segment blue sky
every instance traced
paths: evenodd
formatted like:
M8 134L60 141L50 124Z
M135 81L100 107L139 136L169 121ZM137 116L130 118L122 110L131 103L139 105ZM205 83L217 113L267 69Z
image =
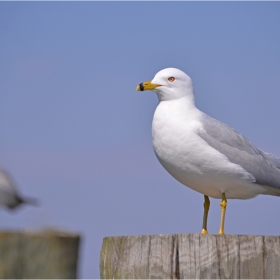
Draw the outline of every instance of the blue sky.
M192 78L195 90L197 108L230 125L240 132L259 148L280 156L279 104L280 100L280 2L55 2L0 2L0 132L0 165L12 174L22 194L39 198L41 207L25 207L15 213L1 211L0 225L1 229L13 229L54 227L79 232L83 238L80 251L79 278L99 278L98 262L103 237L118 235L185 233L199 233L201 228L203 209L203 196L179 184L161 167L154 154L151 139L151 125L153 113L158 102L154 92L135 92L137 83L151 79L160 70L167 67L175 67L184 71ZM278 197L260 196L253 200L229 200L226 221L226 234L280 235L279 211L280 201ZM218 233L220 211L219 200L212 199L208 225L210 233Z

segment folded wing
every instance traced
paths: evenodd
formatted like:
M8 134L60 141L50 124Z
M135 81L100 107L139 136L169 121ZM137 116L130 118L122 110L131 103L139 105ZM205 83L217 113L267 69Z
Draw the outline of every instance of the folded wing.
M203 113L200 120L202 122L203 128L199 130L198 135L208 143L209 145L223 154L232 162L241 166L248 172L252 174L256 179L256 183L262 185L269 186L280 190L280 160L272 154L266 153L256 148L242 135L229 126Z

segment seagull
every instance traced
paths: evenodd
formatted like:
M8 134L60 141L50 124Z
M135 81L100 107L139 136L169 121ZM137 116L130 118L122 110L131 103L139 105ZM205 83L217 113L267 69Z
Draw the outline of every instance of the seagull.
M10 210L16 209L19 206L23 204L28 204L37 205L37 203L36 199L22 197L17 190L16 186L11 177L7 172L1 169L0 170L0 207L8 208Z
M219 234L224 234L225 215L227 204L227 199L250 199L260 194L280 196L280 159L271 154L262 151L249 142L245 137L229 126L209 116L196 108L193 87L191 78L181 70L174 68L167 68L158 72L152 80L140 83L135 90L139 91L152 90L158 95L159 103L154 114L152 124L152 132L153 148L158 159L167 172L184 185L204 195L204 214L201 234L207 234L207 220L210 203L209 197L221 200L221 214Z

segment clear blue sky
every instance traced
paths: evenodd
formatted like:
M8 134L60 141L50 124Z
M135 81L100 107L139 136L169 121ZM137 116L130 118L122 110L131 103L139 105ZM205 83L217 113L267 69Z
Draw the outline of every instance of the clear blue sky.
M237 129L259 148L280 156L280 35L280 2L104 2L0 2L0 164L12 174L23 194L37 197L41 202L40 208L26 207L13 214L3 210L0 214L0 228L7 229L56 227L81 233L83 237L79 270L79 278L99 278L98 262L103 237L117 235L184 233L199 233L201 228L203 209L203 196L181 185L166 172L157 161L152 148L151 135L151 124L153 113L158 102L154 92L137 93L134 88L139 83L153 78L156 72L167 67L176 67L186 72L193 80L198 108ZM280 209L280 198L260 196L254 199L245 201L229 201L226 220L226 234L280 235L279 213ZM217 233L220 214L219 200L212 200L209 218L209 233Z

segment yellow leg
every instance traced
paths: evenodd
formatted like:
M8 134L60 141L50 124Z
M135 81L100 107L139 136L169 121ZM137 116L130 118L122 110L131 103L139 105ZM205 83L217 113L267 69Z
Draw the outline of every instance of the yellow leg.
M208 213L210 206L210 201L208 197L209 196L204 195L204 209L203 224L201 234L206 234L208 233L207 228L207 223Z
M221 214L220 229L218 233L219 234L221 235L224 234L224 230L225 216L226 209L227 203L226 197L225 193L222 193L222 200L220 204L221 208Z

